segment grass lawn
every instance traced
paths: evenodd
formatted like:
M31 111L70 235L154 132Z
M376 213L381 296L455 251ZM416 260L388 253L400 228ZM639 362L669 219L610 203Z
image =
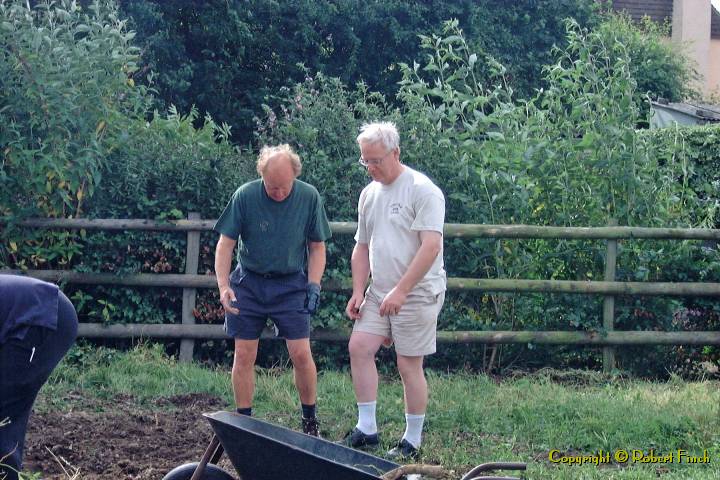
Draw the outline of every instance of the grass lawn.
M545 371L498 381L483 375L427 372L431 395L422 449L424 463L438 464L456 471L458 479L474 465L492 461L519 461L528 463L525 479L720 479L720 382L686 382L676 379L666 382L651 382L603 376L592 372ZM160 408L152 401L160 397L198 392L207 393L221 397L231 409L232 399L228 369L211 369L198 365L179 364L154 347L140 347L126 353L85 347L74 349L46 385L36 406L39 410L61 408L67 392L82 392L84 396L111 399L119 394L132 397L140 409ZM339 440L356 422L356 408L350 376L348 372L322 371L319 378L319 415L324 438ZM254 411L255 416L297 429L299 406L290 368L258 369ZM378 421L384 450L390 447L403 435L404 423L401 384L396 376L384 376L381 382L378 403ZM709 459L707 464L618 462L614 458L617 452L639 450L648 453L652 448L657 456L673 453L676 461L678 449L701 458L706 452ZM581 466L550 462L550 452L556 458L597 454L600 450L610 453L610 462L599 466L587 464Z

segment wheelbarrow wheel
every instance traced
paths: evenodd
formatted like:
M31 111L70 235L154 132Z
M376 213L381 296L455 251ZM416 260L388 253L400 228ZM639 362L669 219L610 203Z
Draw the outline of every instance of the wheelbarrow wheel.
M167 473L163 478L163 480L190 480L199 462L194 462L179 466ZM200 480L237 480L233 476L218 466L211 464L207 464Z

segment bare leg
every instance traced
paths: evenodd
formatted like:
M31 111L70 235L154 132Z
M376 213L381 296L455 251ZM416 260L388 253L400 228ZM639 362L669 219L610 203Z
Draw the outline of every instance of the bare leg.
M408 414L420 415L425 414L428 401L428 389L423 368L424 356L405 356L398 354L397 359L398 369L403 383L405 407Z
M289 354L293 364L295 385L298 391L301 403L307 405L312 405L316 403L317 391L317 370L312 356L309 339L288 340L286 342Z
M235 344L234 359L232 371L232 380L235 403L238 408L250 408L252 404L255 382L254 367L257 354L259 340L249 340L235 339Z
M386 337L363 332L353 332L350 339L349 345L352 379L357 401L359 403L371 402L377 400L378 378L377 368L375 362L375 355L378 350L385 340Z

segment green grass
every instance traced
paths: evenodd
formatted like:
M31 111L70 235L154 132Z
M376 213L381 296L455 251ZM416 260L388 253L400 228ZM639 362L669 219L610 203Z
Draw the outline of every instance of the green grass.
M423 446L424 462L442 465L458 472L458 478L475 465L491 461L520 461L528 463L526 478L539 479L710 479L720 479L720 384L716 382L684 382L678 379L660 383L614 378L586 372L566 373L549 371L497 382L483 375L427 373L431 394ZM95 350L75 348L56 371L42 393L38 408L48 408L68 397L67 393L81 391L83 397L114 398L119 395L130 398L144 408L159 408L152 401L157 398L196 392L213 394L223 399L230 409L232 401L229 371L176 363L156 347L143 347L124 353L103 349ZM548 453L553 450L574 455L592 454L600 451L655 449L657 455L683 449L700 456L707 449L712 461L704 466L683 464L608 466L603 467L555 465L548 460ZM324 437L337 440L356 423L356 406L349 374L331 371L320 372L318 402ZM296 429L299 406L290 368L277 368L258 372L254 412L259 417ZM384 447L390 447L403 434L404 424L401 384L395 376L382 379L378 401L378 421Z
M230 404L232 400L232 391L228 389L229 372L215 369L203 368L196 364L179 363L164 354L160 346L140 346L126 352L102 348L97 349L87 346L73 348L54 372L43 389L45 401L49 403L63 402L66 392L77 391L101 399L114 399L119 395L132 397L138 404L149 406L155 399L195 392L202 392L218 396Z

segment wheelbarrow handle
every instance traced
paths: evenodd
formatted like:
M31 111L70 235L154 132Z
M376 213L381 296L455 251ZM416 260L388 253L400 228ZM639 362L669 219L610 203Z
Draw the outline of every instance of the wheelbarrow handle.
M222 454L224 449L217 435L213 434L212 438L190 480L200 480L203 476L206 466L209 462L216 463Z
M522 480L517 477L495 476L480 476L478 477L474 477L468 480Z
M523 463L511 462L492 462L486 463L477 466L472 469L461 478L461 480L474 480L477 476L478 473L499 470L526 470L527 465ZM493 479L500 479L515 478L513 477L480 477L488 480Z

